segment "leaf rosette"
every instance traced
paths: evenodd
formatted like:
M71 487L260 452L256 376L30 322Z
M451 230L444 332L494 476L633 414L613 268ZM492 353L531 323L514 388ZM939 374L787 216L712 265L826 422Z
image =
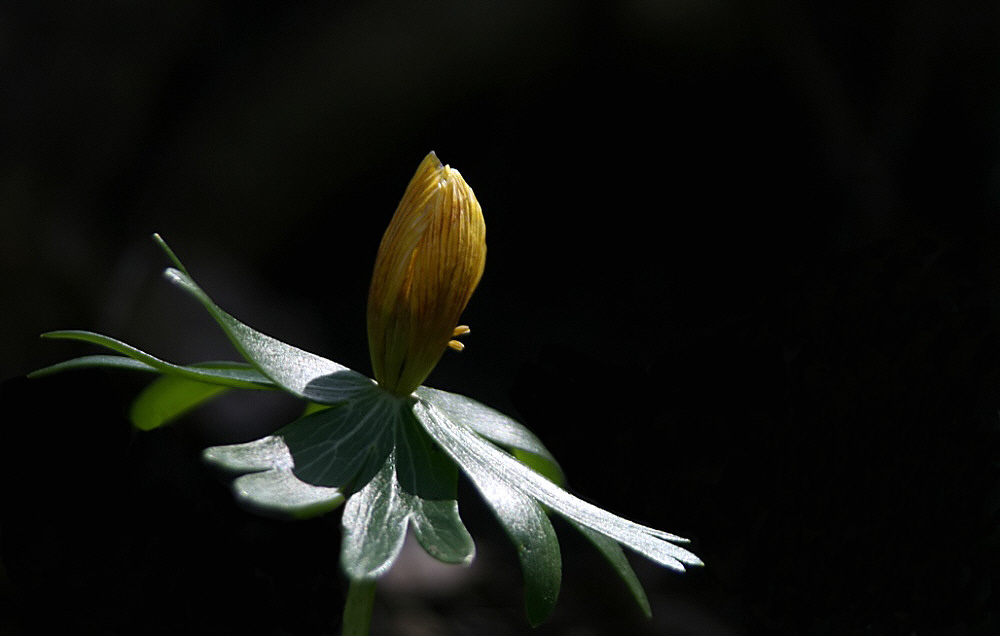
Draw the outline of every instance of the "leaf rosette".
M198 301L227 335L243 361L175 365L107 336L87 331L55 331L43 337L84 341L111 350L113 354L83 356L34 372L32 376L91 366L120 368L160 374L134 401L130 415L135 426L146 431L162 426L220 394L235 389L282 390L309 402L304 415L270 435L246 443L205 448L205 461L231 476L234 496L247 507L264 514L295 518L313 517L343 506L341 564L351 581L370 581L390 570L409 531L428 554L445 563L464 565L475 559L475 543L460 517L456 491L460 471L471 481L513 542L524 572L527 615L532 625L542 622L556 602L561 580L560 546L549 517L554 514L565 518L599 549L626 584L646 615L650 614L649 602L623 551L622 545L664 566L681 571L702 561L682 545L687 539L624 519L568 493L558 463L537 437L521 423L470 398L424 386L411 390L408 378L425 376L426 361L417 373L393 371L392 390L343 365L265 335L232 317L210 299L161 237L153 237L174 265L165 270L165 278ZM400 307L387 304L396 312L378 334L386 342L393 343L392 330L413 326L397 316ZM441 351L450 344L438 325ZM472 288L481 273L481 262L472 273ZM436 362L437 350L420 354ZM461 298L460 312L471 293L471 287Z

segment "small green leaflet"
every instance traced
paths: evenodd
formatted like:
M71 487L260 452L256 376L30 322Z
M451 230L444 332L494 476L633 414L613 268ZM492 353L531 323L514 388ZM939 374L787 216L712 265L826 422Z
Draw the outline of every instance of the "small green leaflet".
M339 489L316 486L299 480L293 473L293 460L283 439L277 436L268 436L248 443L210 447L203 452L206 462L236 476L231 485L237 500L250 509L268 516L291 518L307 518L328 512L343 503L345 496Z
M342 517L344 536L342 547L342 564L347 575L353 579L377 578L391 567L401 549L407 528L411 527L418 541L428 554L444 562L467 565L475 556L474 542L459 517L456 496L457 469L447 456L436 447L421 429L409 409L404 407L395 411L398 415L394 429L395 445L378 473L365 487L349 499Z

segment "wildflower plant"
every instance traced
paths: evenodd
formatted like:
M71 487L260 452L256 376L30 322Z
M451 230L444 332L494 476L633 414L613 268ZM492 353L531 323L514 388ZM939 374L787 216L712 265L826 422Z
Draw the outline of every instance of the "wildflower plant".
M172 263L164 276L199 302L224 331L244 361L172 364L110 337L87 331L58 331L42 334L45 338L85 341L115 352L77 358L34 372L32 376L91 366L131 369L160 375L135 398L131 411L132 424L145 431L160 427L223 392L238 389L285 391L306 401L303 416L272 434L251 442L205 448L204 459L233 475L232 489L239 502L260 513L293 518L313 517L343 506L341 564L350 584L344 616L344 634L367 634L376 579L392 568L409 529L427 553L446 564L469 565L475 556L475 543L460 518L456 497L458 472L463 472L476 487L516 547L524 575L527 616L532 625L544 620L555 604L561 581L561 551L548 515L560 515L587 537L609 561L648 617L649 602L622 549L622 545L676 571L702 562L681 545L686 539L614 515L567 492L559 465L540 440L521 423L468 397L421 385L447 349L463 349L455 338L470 331L458 321L483 273L486 251L484 218L476 197L459 172L441 163L432 151L419 165L380 244L368 299L368 334L374 380L335 362L267 336L232 317L211 300L160 235L152 237Z

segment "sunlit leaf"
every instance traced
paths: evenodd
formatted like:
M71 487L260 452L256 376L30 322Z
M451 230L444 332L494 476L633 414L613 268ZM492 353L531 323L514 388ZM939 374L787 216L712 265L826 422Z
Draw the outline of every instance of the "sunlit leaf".
M675 544L687 540L675 535L641 525L613 514L569 494L554 483L480 437L462 422L453 422L431 404L421 401L415 405L415 413L427 431L467 474L489 474L511 487L547 506L556 513L599 532L665 566L683 571L685 565L701 565L700 559L689 551Z
M175 266L165 270L166 278L199 301L212 316L248 363L171 364L113 338L86 331L53 331L45 337L77 340L103 346L122 355L87 355L36 371L32 377L64 370L97 366L163 373L133 403L132 418L137 427L148 430L164 424L230 388L282 389L309 401L302 417L270 436L251 442L205 449L205 461L231 474L234 494L243 505L268 515L299 518L322 514L345 502L341 556L344 572L354 580L373 579L389 569L397 557L409 528L427 552L444 563L469 564L475 555L475 545L460 517L456 497L459 468L469 476L515 545L524 572L526 607L530 622L537 625L553 610L562 580L559 543L547 514L553 512L566 518L602 552L648 616L649 602L623 551L622 545L672 569L701 564L697 556L679 545L687 540L619 517L566 492L560 466L537 437L516 420L465 396L420 386L410 398L390 394L364 376L337 363L262 334L226 313L196 284L176 255L158 235L154 237Z
M344 503L344 494L334 489L314 486L301 481L290 472L273 470L246 474L236 478L233 482L232 487L234 494L246 507L264 515L282 518L305 519L325 514Z
M557 600L561 582L561 559L558 538L544 510L535 500L501 480L492 471L476 470L467 473L487 503L493 510L514 545L521 563L525 584L525 605L528 618L533 626L537 626L549 615Z
M337 363L280 341L255 330L236 319L218 307L204 291L198 286L174 253L158 235L153 236L177 267L167 269L164 274L168 280L187 292L200 302L220 326L244 358L256 367L276 384L294 394L312 401L324 404L333 404L344 401L373 384L370 379Z
M349 578L356 580L376 578L389 570L398 556L404 542L410 511L402 498L395 478L394 455L390 455L374 478L363 488L351 496L345 505L342 518L343 536L341 555L342 567Z
M98 345L116 351L141 364L126 363L117 356L88 356L51 366L32 373L31 378L71 368L86 366L104 366L144 370L152 369L162 373L170 374L196 381L238 388L260 389L273 388L273 383L258 371L236 362L229 366L207 367L177 365L162 360L116 339L92 332L79 330L61 330L41 334L44 338L76 340Z
M251 443L208 448L204 455L209 462L239 475L232 485L245 504L273 513L298 513L301 506L307 513L337 505L342 494L349 496L342 519L344 530L342 561L345 572L354 579L373 578L387 570L394 561L409 526L420 544L431 556L448 563L467 564L474 558L475 545L459 516L456 497L457 468L449 457L434 443L413 416L411 399L394 396L373 386L346 402L310 413L268 437Z
M546 602L554 603L559 587L558 543L542 507L529 498L492 477L485 471L471 477L497 515L518 550L525 576L528 616L535 626L552 608ZM453 421L461 421L483 437L510 449L518 460L557 484L563 484L563 475L553 457L532 432L515 420L470 398L422 386L416 392L418 396L438 408ZM570 520L601 552L624 581L644 613L650 616L650 606L640 583L617 542L586 526ZM541 544L541 549L525 549L524 545ZM547 536L546 542L536 537Z
M372 479L348 500L342 519L344 538L342 549L342 564L347 575L355 580L377 577L389 569L397 557L408 527L412 527L416 538L428 554L446 563L467 564L474 558L476 546L460 518L456 499L457 469L453 463L428 437L413 416L409 401L379 391L385 404L396 407L383 410L381 417L389 418L393 449Z
M422 400L433 405L452 421L460 421L485 438L512 450L517 458L559 485L564 481L563 474L556 460L535 434L518 421L477 401L462 395L423 386L417 389L416 394Z
M270 516L290 518L306 518L326 513L343 503L344 495L339 489L316 486L299 480L292 472L293 463L289 450L280 436L269 436L249 443L209 447L203 453L205 460L218 468L237 475L232 484L234 495L243 506Z
M391 568L401 549L408 525L412 524L416 538L428 554L444 562L463 565L471 562L475 554L474 542L459 517L457 502L453 499L425 499L418 494L408 492L400 486L397 476L398 447L387 459L378 473L364 488L352 495L345 506L342 519L344 534L341 559L345 573L354 580L379 577Z

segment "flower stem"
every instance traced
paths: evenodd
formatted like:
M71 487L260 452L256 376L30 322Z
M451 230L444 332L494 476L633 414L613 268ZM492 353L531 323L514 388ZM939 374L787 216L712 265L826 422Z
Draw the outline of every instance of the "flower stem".
M376 587L375 580L355 580L351 579L343 615L342 636L368 636L370 631L371 616Z

